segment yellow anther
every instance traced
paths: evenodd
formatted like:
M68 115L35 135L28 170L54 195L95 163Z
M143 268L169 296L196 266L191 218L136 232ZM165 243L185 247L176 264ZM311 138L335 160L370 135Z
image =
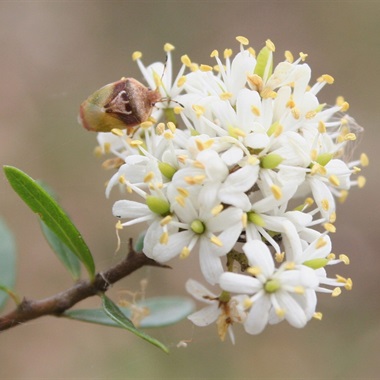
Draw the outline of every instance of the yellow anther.
M211 58L218 57L219 55L218 51L216 49L212 51L210 55Z
M350 260L348 256L344 254L340 254L339 257L339 258L345 265L349 265L350 264Z
M365 167L369 165L369 160L368 156L364 153L363 152L360 156L360 162L363 167Z
M184 259L188 257L190 255L190 251L188 247L185 246L181 251L179 257L181 258L179 259Z
M164 232L160 237L159 242L160 240L160 244L165 244L165 245L167 244L169 240L169 236L168 232Z
M332 84L334 83L334 79L331 75L325 74L321 76L316 80L319 82L326 82L328 84Z
M118 179L118 182L121 184L125 184L126 183L126 179L125 179L124 175L120 175Z
M291 112L294 118L294 119L298 120L300 117L300 110L296 107L295 107L291 109Z
M144 121L146 122L142 122L140 125L141 128L146 129L150 128L153 124L151 121Z
M335 233L336 232L336 228L333 224L329 223L325 223L324 225L323 223L323 227L326 228L324 229L331 233Z
M151 171L147 173L144 178L144 182L147 183L153 180L154 176L155 176L153 172L154 171Z
M340 184L339 178L335 175L331 175L329 178L329 182L334 186L339 186Z
M366 178L363 176L359 176L357 180L358 186L359 188L363 188L365 186L366 182Z
M320 312L316 312L313 314L313 318L317 319L318 320L322 320L323 316L324 315Z
M139 51L135 51L132 55L132 60L135 61L141 58L142 57L142 53Z
M294 263L296 262L293 262L289 261L291 262L286 262L285 265L286 270L291 270L295 269L296 264Z
M211 210L211 214L215 216L217 215L223 210L224 206L221 204L214 206Z
M349 104L348 102L344 102L341 106L341 110L342 112L346 112L349 108Z
M247 213L244 212L242 215L241 222L242 220L242 224L244 228L247 226L248 219L247 218Z
M277 93L271 89L269 88L265 88L260 92L260 96L264 99L275 99L277 97Z
M258 107L253 105L252 107L251 105L251 109L252 113L256 116L260 116L261 115L261 111L259 107L258 109Z
M250 47L246 50L254 57L256 57L256 51L251 47Z
M213 235L210 237L210 241L214 244L219 247L222 247L223 245L222 241L217 237L218 236Z
M305 118L310 120L311 119L315 117L317 113L315 110L311 110L313 111L309 111L305 114Z
M284 309L282 308L279 308L275 309L275 311L276 315L280 318L283 318L284 317L286 313Z
M329 205L329 201L326 199L322 199L321 202L322 209L325 211L328 211L330 206Z
M294 289L293 289L296 294L303 295L305 292L305 288L302 286L295 286Z
M316 149L312 149L310 153L310 157L312 161L316 161L316 160L318 156L318 151ZM316 165L315 163L314 167Z
M203 150L208 149L213 145L214 141L214 140L211 139L203 141L198 139L195 140L198 150L202 151Z
M195 63L192 63L190 67L189 67L192 72L198 71L199 69L199 65Z
M201 162L197 160L195 160L192 165L197 168L201 169L205 169L205 165Z
M160 225L163 226L164 226L170 223L172 220L173 219L172 216L168 215L167 216L163 218L160 222Z
M276 200L280 200L282 197L282 191L280 187L276 185L272 185L271 188L272 193Z
M302 61L305 61L308 56L308 54L306 53L300 52L299 55Z
M230 130L230 134L235 137L246 137L246 133L241 129L236 127L235 128L231 128Z
M332 297L336 297L340 295L341 294L341 290L340 287L336 287L331 294Z
M283 129L284 129L282 125L278 124L275 129L273 135L275 136L273 137L278 137L283 133Z
M338 96L336 99L335 104L338 106L342 106L345 101L344 97L342 96ZM342 119L342 124L344 121L347 125L347 121L346 119Z
M232 98L233 94L229 92L222 92L224 93L220 94L220 99L223 100L228 100Z
M329 253L331 254L328 254L326 258L329 260L335 260L336 259L336 255L333 253Z
M185 198L183 196L179 195L175 197L175 201L182 207L184 207L186 203Z
M194 176L193 179L195 184L202 184L204 180L207 177L204 175L196 175L198 176Z
M159 123L156 127L156 131L157 135L162 135L164 133L165 129L165 124L161 122L162 123Z
M133 189L127 184L126 185L126 191L130 194L134 193L133 192Z
M172 131L170 130L165 130L163 134L163 137L168 140L170 140L174 138L174 135Z
M243 45L247 45L249 44L249 40L246 38L242 36L238 36L237 35L236 40L239 42Z
M139 140L131 140L129 143L130 146L133 147L137 147L143 145L143 141Z
M226 59L232 56L233 52L232 49L225 49L224 52L224 58Z
M177 158L179 162L184 164L186 162L187 158L187 156L185 155L180 155L178 156L177 157Z
M111 133L117 136L121 137L125 136L124 135L123 131L117 128L113 128L111 131Z
M275 52L275 46L273 42L269 39L267 39L266 42L266 46L270 51Z
M181 57L181 61L185 66L190 68L192 65L192 63L188 55L184 55Z
M183 107L179 106L175 106L173 109L174 113L178 115L179 114L183 111Z
M316 249L319 249L325 246L326 246L327 242L325 241L323 237L322 237L318 239L316 243Z
M282 263L285 257L285 252L276 252L275 255L275 261L278 263Z
M252 74L254 75L248 75L247 78L248 81L254 88L259 90L260 92L263 86L263 82L262 78L258 75L256 74Z
M314 204L314 200L311 198L309 197L305 199L305 205L310 206Z
M348 133L344 135L344 141L355 141L357 138L355 134L356 133Z
M249 274L253 276L257 276L261 274L262 272L260 268L259 267L255 267L251 266L252 267L248 267L246 271Z
M170 120L167 124L168 129L173 133L175 133L176 129L176 125L172 122Z
M189 191L186 189L182 187L178 187L177 190L180 195L186 198L187 197L189 196Z
M318 129L319 133L322 133L320 134L326 133L326 126L324 122L323 121L319 121L318 125Z
M100 146L96 146L98 147L95 147L94 151L94 155L97 157L101 157L103 154L103 150ZM110 146L110 145L108 142L107 144ZM105 143L104 145L106 145Z
M285 56L286 61L290 62L288 63L292 63L294 62L294 58L292 53L288 50L286 50L284 54Z
M186 76L182 76L178 79L177 83L177 87L181 87L185 84L187 79Z
M346 200L348 196L348 191L346 190L341 190L340 194L338 199L340 203L344 203Z
M205 72L212 71L213 69L213 67L208 65L202 64L201 64L199 68L201 71Z
M123 227L121 221L120 220L118 221L117 222L115 226L116 229L119 230L123 229Z
M329 217L329 222L331 223L335 223L336 219L336 212L332 212Z
M172 44L168 43L165 43L164 47L164 51L167 52L169 52L175 49L175 48Z
M203 106L197 105L193 105L192 108L195 112L197 117L198 117L202 116L205 112L205 108Z

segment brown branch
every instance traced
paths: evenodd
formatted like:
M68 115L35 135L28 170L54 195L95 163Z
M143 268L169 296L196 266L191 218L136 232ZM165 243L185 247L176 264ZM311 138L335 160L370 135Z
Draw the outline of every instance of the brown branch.
M125 259L111 268L104 272L97 273L95 277L94 281L82 280L77 283L72 287L64 291L50 297L40 300L32 300L24 298L17 308L0 318L0 332L19 325L24 322L48 315L54 315L58 316L79 302L89 297L103 293L113 284L140 268L146 265L168 268L168 266L160 264L141 253L134 252L131 239L129 243L129 253Z

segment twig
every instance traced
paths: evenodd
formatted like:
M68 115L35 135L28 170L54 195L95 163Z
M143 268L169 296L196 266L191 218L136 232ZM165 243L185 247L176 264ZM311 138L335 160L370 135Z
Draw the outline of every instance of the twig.
M159 263L147 257L142 253L138 253L133 250L132 239L129 240L129 251L127 257L113 267L104 272L100 272L96 274L94 281L84 280L80 281L70 288L64 291L47 298L40 300L32 300L24 298L17 308L0 318L0 332L17 326L24 322L48 315L54 315L58 316L79 302L89 297L94 296L107 291L110 286L140 268L146 265L168 268L171 267Z

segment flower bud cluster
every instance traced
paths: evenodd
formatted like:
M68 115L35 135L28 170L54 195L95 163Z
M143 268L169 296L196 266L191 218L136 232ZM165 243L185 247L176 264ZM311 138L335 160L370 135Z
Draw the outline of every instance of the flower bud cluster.
M211 53L215 66L196 64L186 55L181 58L182 66L174 80L172 72L172 45L166 44L167 61L144 66L139 52L133 55L148 85L161 91L162 100L155 105L151 118L132 130L113 129L111 133L98 133L99 152L113 154L114 158L107 164L118 169L107 184L106 195L116 186L138 196L140 200L122 199L113 204L113 215L120 219L117 225L119 229L142 222L146 228L143 251L149 257L160 262L166 262L176 257L184 259L191 255L198 255L200 270L206 282L219 287L217 294L212 293L196 281L189 279L186 286L190 293L207 304L205 308L188 317L199 326L217 322L219 335L223 339L233 323L242 323L249 334L259 334L267 325L286 320L295 327L303 327L312 317L322 318L316 310L318 291L338 295L342 287L351 289L351 279L328 277L326 268L331 265L350 262L346 256L332 254L330 234L335 232L336 200L344 200L353 185L364 186L364 177L359 176L360 166L367 166L368 158L363 154L359 160L349 161L353 143L361 129L346 112L349 104L340 96L332 107L320 102L317 96L324 86L333 82L332 76L322 75L311 85L311 70L303 53L295 60L290 52L285 52L285 60L275 65L274 58L275 45L269 40L257 55L246 38L238 37L240 48L236 56L227 48L221 56L216 50Z

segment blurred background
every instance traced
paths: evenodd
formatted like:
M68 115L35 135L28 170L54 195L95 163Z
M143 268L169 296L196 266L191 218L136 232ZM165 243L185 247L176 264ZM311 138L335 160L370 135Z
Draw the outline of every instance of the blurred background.
M308 53L307 63L312 67L313 81L325 72L335 78L335 85L326 87L319 95L321 102L334 103L336 96L343 95L351 105L349 112L365 130L355 155L366 152L372 163L363 173L367 178L367 185L361 190L354 188L345 204L338 207L337 233L333 237L334 252L348 254L352 265L338 267L339 274L353 277L354 289L334 299L325 294L319 297L318 309L325 315L322 321L312 320L305 329L297 330L285 323L267 328L260 336L248 336L237 326L235 347L228 341L220 343L214 326L194 329L188 320L175 326L148 332L172 348L169 356L123 330L46 317L0 334L0 379L147 378L203 379L282 378L380 378L380 321L379 278L380 261L379 242L380 208L378 199L379 171L376 166L379 150L379 121L380 1L286 1L139 1L0 1L0 33L1 49L0 72L0 163L19 167L34 178L44 179L59 195L61 203L71 216L92 250L99 270L105 269L120 259L124 252L115 253L116 241L111 206L118 197L116 190L107 201L104 196L104 183L112 174L101 169L101 161L93 155L97 137L77 124L78 106L88 95L103 85L125 76L143 79L130 55L136 50L142 51L144 64L166 59L162 47L167 41L175 45L174 60L178 63L181 55L187 54L196 62L212 64L211 50L229 48L238 51L237 35L244 35L258 52L269 37L276 45L275 62L281 61L285 50ZM2 174L0 188L0 212L16 235L19 253L17 292L30 298L44 298L71 286L71 278L51 253L40 233L36 218L13 192ZM172 261L173 270L143 269L118 284L111 291L116 300L125 290L139 291L141 279L148 279L147 296L160 294L185 295L184 282L197 265L197 261ZM191 340L187 348L176 348L177 343L184 339ZM99 306L98 300L91 300L79 306Z

